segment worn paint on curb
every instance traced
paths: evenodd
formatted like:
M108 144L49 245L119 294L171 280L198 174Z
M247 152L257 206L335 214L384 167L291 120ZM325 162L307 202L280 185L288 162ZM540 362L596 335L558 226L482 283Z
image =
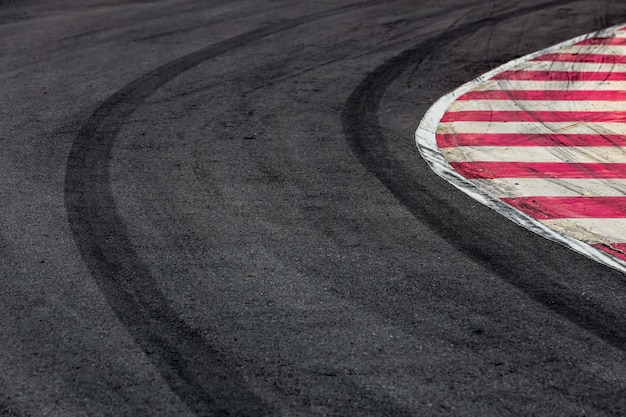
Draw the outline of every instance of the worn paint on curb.
M436 173L469 195L524 227L616 269L626 272L626 26L621 25L575 38L510 62L477 78L438 100L425 115L415 133L418 150Z

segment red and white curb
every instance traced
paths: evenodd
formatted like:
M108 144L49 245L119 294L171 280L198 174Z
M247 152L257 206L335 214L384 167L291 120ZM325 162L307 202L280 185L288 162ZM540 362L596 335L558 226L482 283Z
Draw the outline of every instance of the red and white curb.
M532 231L619 270L626 272L626 26L621 25L579 37L510 62L468 83L437 101L425 115L416 132L416 142L421 154L435 172L472 197Z

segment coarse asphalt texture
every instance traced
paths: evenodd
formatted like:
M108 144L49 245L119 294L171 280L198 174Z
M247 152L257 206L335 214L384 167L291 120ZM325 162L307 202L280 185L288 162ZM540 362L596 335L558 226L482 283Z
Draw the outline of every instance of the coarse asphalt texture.
M528 231L468 197L432 173L415 148L414 132L426 110L441 96L497 65L575 36L626 22L626 3L620 1L324 0L305 2L258 0L220 1L0 0L0 251L0 416L524 416L626 415L626 276Z

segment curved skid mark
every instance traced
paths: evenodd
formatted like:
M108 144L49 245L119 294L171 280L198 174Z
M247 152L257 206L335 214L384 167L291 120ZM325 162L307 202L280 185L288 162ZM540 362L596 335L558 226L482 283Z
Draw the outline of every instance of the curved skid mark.
M621 350L626 349L626 319L569 289L567 285L550 277L547 271L571 271L571 265L564 259L544 253L559 249L534 242L525 245L507 240L512 233L522 234L523 230L511 223L514 230L493 231L488 233L477 226L474 219L429 184L417 182L409 169L394 161L394 157L387 147L377 115L380 101L391 84L402 74L434 52L488 24L501 22L528 14L549 7L554 7L571 3L576 0L556 0L537 6L524 8L468 23L426 40L390 59L374 70L355 88L346 102L342 111L343 127L348 144L360 163L380 180L400 202L408 208L414 216L471 259L475 260L527 294L537 302ZM429 161L437 161L441 154L433 148L424 146L419 149ZM446 180L455 181L458 175L450 170L438 170L439 174ZM516 216L521 213L511 209ZM534 226L533 232L541 232Z
M130 240L124 223L117 211L110 184L109 169L115 139L126 120L150 95L172 78L199 63L251 41L268 29L253 31L168 63L129 84L112 96L95 111L81 128L69 154L65 183L65 203L71 228L81 253L98 285L121 322L126 326L138 345L145 351L174 392L198 415L229 414L229 409L235 408L231 398L236 398L240 406L238 415L264 415L273 414L272 410L253 394L244 388L246 384L227 359L206 342L199 333L187 325L167 304L148 268L139 258Z
M268 36L347 11L381 3L370 0L301 17L253 30L215 44L167 63L128 84L104 102L87 120L80 129L68 156L65 183L65 202L69 223L82 256L95 280L111 307L137 343L150 358L171 389L198 415L242 415L259 416L276 414L275 410L249 390L243 377L227 357L208 344L201 334L185 323L167 303L147 265L141 261L134 248L123 220L117 210L110 183L110 160L117 135L128 118L153 93L173 78L207 60Z

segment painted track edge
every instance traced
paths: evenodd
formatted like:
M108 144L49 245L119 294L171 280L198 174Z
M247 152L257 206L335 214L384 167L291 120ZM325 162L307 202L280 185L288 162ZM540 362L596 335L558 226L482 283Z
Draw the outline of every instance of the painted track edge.
M608 254L584 242L564 235L553 230L526 214L501 201L497 198L480 189L454 170L444 157L436 143L436 131L441 119L451 104L461 96L471 90L479 84L498 74L537 57L590 38L598 37L611 34L624 27L625 23L578 36L549 47L510 61L477 77L438 99L423 116L415 133L416 145L420 153L431 169L439 176L480 203L490 208L519 225L547 239L557 242L574 251L626 274L626 262Z

